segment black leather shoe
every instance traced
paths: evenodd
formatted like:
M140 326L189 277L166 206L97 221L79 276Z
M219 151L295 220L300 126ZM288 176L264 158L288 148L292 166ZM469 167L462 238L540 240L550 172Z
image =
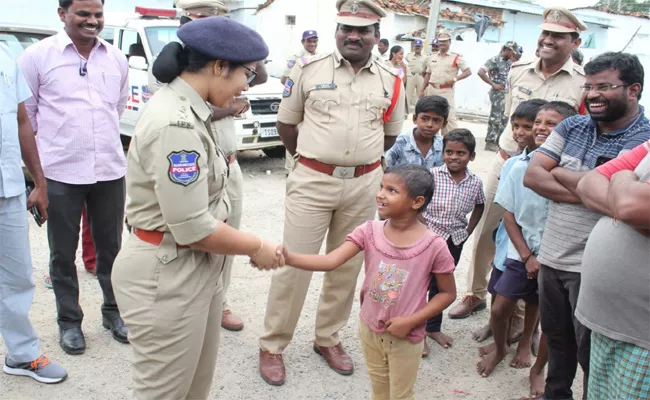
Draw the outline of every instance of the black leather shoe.
M77 355L85 353L86 346L85 339L82 332L81 328L71 328L69 329L60 329L60 345L63 350L68 354L73 355Z
M128 344L128 329L123 321L120 316L109 317L103 316L102 324L104 328L111 331L113 338L117 341L121 343Z

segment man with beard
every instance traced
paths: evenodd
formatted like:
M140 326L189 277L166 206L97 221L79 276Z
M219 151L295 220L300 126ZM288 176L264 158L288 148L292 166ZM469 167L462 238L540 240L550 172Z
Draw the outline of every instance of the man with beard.
M548 339L549 364L544 395L546 399L572 399L571 386L579 363L584 372L584 398L586 398L589 374L590 332L574 315L580 289L582 260L587 240L592 230L602 215L584 206L577 192L578 183L587 172L617 157L621 152L630 150L650 139L650 121L645 117L643 107L639 105L644 81L643 67L636 56L625 53L604 53L585 65L586 83L582 86L587 110L591 116L578 116L567 119L557 126L532 160L524 178L524 185L542 196L552 200L538 256L541 267L538 278L539 282L540 310L542 329Z
M120 248L124 217L126 160L120 138L119 119L125 108L128 95L128 64L123 52L98 37L104 26L103 0L59 0L58 14L65 27L56 35L45 39L29 48L21 54L19 62L34 96L24 103L35 133L47 184L49 205L48 210L49 218L47 227L50 250L50 271L56 302L61 347L67 354L80 354L85 351L86 345L82 329L83 312L79 303L79 286L75 263L82 209L85 203L97 256L96 274L103 293L102 324L118 342L128 343L128 331L120 315L112 287L111 274L115 258Z
M326 236L328 251L337 248L356 227L375 216L376 206L375 196L382 174L381 159L385 150L390 148L401 131L405 115L405 100L402 81L393 69L370 53L380 36L379 21L386 13L371 0L337 0L336 50L296 64L286 82L278 118L278 130L288 151L297 158L296 167L288 177L285 208L284 243L288 251L317 255ZM265 331L260 340L259 369L264 380L271 385L282 385L286 379L282 353L292 339L308 290L312 273L292 268L283 268L273 275L265 318ZM353 362L345 352L338 336L338 331L345 326L350 314L362 258L355 257L339 268L326 274L316 315L314 351L325 359L331 368L342 375L353 374ZM300 132L295 128L301 123Z
M581 44L579 33L588 29L583 23L569 11L563 8L555 7L546 9L543 14L544 20L538 42L539 58L514 63L508 76L505 114L509 119L518 105L527 100L539 98L549 101L563 101L577 108L581 102L583 93L581 87L585 80L583 68L572 62L571 52ZM493 234L503 216L504 209L493 201L499 182L500 171L506 160L517 152L518 146L514 139L510 124L506 124L505 128L499 140L499 148L485 184L486 208L482 219L477 228L468 277L469 292L462 301L450 309L449 314L450 318L466 318L475 312L486 308L485 298L487 293L488 277L495 251ZM517 338L523 330L523 308L517 311L522 318L514 318L511 327L511 338ZM485 340L488 330L483 329L474 335L477 340Z

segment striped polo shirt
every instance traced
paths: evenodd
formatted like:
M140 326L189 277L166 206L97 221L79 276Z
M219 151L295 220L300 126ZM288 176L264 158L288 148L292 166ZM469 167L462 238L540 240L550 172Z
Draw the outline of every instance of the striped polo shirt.
M576 116L566 119L557 126L539 150L558 162L558 166L574 171L585 171L595 169L598 163L616 158L622 151L630 150L650 139L650 122L645 116L641 106L639 115L627 126L617 131L598 135L597 121L592 120L590 116ZM551 202L547 221L542 240L538 259L543 264L555 269L570 272L580 272L584 250L590 233L602 215L590 210L583 205L558 202Z

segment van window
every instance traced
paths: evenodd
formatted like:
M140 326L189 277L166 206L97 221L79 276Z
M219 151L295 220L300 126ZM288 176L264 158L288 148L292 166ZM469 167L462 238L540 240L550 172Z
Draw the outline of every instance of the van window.
M121 36L120 46L119 47L128 59L132 56L137 56L146 57L144 47L140 35L135 31L127 30L123 30Z
M145 32L150 48L152 54L155 58L159 54L164 46L169 43L173 41L180 42L177 36L178 27L174 26L166 26L164 27L155 27L145 28Z
M14 32L6 32L0 31L0 42L6 45L11 50L15 57L18 57L24 50L31 45L38 42L43 39L49 36L45 34L30 33Z
M111 44L115 44L114 40L115 34L115 29L113 28L105 27L100 33L98 36L100 38Z

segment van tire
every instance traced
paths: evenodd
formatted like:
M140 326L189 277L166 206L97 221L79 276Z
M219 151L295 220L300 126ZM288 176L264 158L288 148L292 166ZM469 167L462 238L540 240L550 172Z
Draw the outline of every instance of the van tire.
M271 147L262 149L262 150L265 154L267 156L271 158L284 158L286 153L285 147L283 146L278 146L276 147Z

